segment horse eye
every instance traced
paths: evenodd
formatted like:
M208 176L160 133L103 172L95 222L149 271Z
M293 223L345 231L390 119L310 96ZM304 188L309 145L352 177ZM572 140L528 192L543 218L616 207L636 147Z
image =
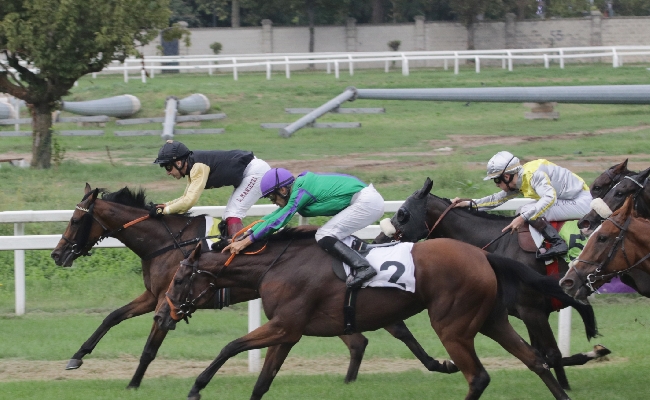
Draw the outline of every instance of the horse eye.
M621 191L617 191L615 194L615 196L619 197L623 197L624 195Z
M603 235L599 235L597 241L603 243L601 242L606 242L608 238L607 236Z
M178 278L174 279L174 284L176 285L180 285L182 282L183 281L182 278Z
M397 221L401 224L405 224L410 219L410 215L408 211L401 208L400 208L397 213Z
M596 191L597 191L601 190L601 186L594 186L593 190Z
M71 221L70 221L72 225L76 225L79 224L79 220L75 219L71 219Z

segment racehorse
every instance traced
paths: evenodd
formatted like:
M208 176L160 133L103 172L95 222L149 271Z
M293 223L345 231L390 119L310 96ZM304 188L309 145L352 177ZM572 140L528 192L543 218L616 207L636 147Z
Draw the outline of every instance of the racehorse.
M580 301L586 301L588 296L612 278L634 270L638 270L645 274L650 274L650 243L648 239L650 232L650 220L638 216L634 209L634 196L629 196L622 207L604 221L598 229L592 234L579 257L571 262L571 267L560 283L565 292Z
M650 168L636 175L630 176L626 176L617 184L603 197L602 201L595 200L592 204L593 209L580 220L578 224L584 234L590 235L602 222L605 218L611 215L613 211L618 210L624 203L629 196L633 196L634 200L634 207L638 215L645 218L650 218L650 184L648 184L648 177L650 174ZM650 275L644 273L638 269L633 269L620 275L620 280L627 285L634 289L640 294L646 297L650 297Z
M554 280L540 275L516 262L452 239L438 239L415 244L401 244L397 246L409 246L414 265L415 282L413 292L392 288L361 288L356 299L356 326L358 331L373 330L427 310L431 324L454 363L461 370L469 385L467 399L478 399L489 383L490 378L475 352L474 337L480 332L493 339L540 377L557 400L569 398L556 380L541 356L519 336L509 323L505 304L512 300L523 283L548 293L563 293ZM246 350L269 347L262 370L254 387L251 399L262 399L291 349L304 336L333 336L343 334L346 284L332 272L332 257L321 250L313 238L292 238L292 229L273 235L265 245L265 250L254 256L236 256L229 265L228 255L217 253L201 253L201 245L180 265L170 284L167 294L168 306L159 308L155 317L161 323L170 318L178 320L191 314L195 304L201 304L201 294L216 288L235 286L258 290L268 322L250 333L227 344L206 370L198 376L188 396L189 400L200 400L200 392L229 358ZM382 263L396 269L394 275L400 272L394 261L386 260Z
M180 261L184 259L197 241L201 240L207 246L203 238L205 234L205 216L169 215L156 220L147 218L151 206L147 206L144 191L133 192L126 187L114 193L105 193L99 198L100 189L92 189L87 183L84 196L77 206L61 239L50 255L58 266L71 266L74 259L88 254L96 243L106 237L114 237L140 257L141 261L145 290L141 295L126 305L110 313L90 337L70 359L65 369L78 369L83 363L83 357L91 353L109 329L125 320L154 311L164 300L164 294ZM405 343L428 370L449 373L458 371L454 365L446 361L440 362L427 355L403 322L384 327L392 335ZM147 368L156 355L168 331L154 324L147 340L136 371L127 388L139 388ZM368 340L362 334L341 337L350 350L351 359L345 382L355 381ZM259 298L254 290L243 288L232 288L227 299L228 292L216 293L201 307L211 309L220 308L228 303L233 304Z
M533 247L532 252L524 251L519 244L518 235L503 234L502 231L514 218L458 208L450 208L451 204L450 200L438 197L430 193L433 183L428 177L422 188L407 198L390 222L396 231L393 237L389 237L382 233L374 240L379 244L395 240L414 242L427 238L438 238L445 237L459 240L486 249L491 252L519 261L539 273L546 275L546 267L544 261L537 259ZM548 320L550 314L554 309L550 298L534 291L527 290L522 292L513 307L509 307L510 314L521 319L526 326L532 344L546 359L555 372L559 382L565 390L570 388L563 366L581 365L594 358L609 354L609 350L600 345L594 347L595 352L581 353L563 359ZM584 322L588 340L597 335L595 317L591 306L581 304L567 297L562 302L562 307L573 306L580 314ZM560 275L555 277L556 281L569 268L564 260L559 260Z
M628 170L627 168L628 158L626 160L607 169L599 176L595 179L590 188L590 192L593 198L603 198L608 191L624 177L636 174L637 172Z

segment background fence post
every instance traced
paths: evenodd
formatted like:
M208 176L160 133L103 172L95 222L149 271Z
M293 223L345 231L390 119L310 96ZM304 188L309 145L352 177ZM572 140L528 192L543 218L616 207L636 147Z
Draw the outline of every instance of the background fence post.
M15 285L15 309L16 315L25 315L25 250L14 250L14 263ZM24 235L24 230L25 222L14 223L14 236L20 236Z
M560 350L563 357L567 357L571 355L570 353L571 325L572 307L567 307L560 310L559 314L558 323L558 347Z
M248 303L248 331L251 332L261 326L261 299L257 298L259 299L251 300ZM259 349L254 349L248 351L249 372L259 372L260 368L261 350Z

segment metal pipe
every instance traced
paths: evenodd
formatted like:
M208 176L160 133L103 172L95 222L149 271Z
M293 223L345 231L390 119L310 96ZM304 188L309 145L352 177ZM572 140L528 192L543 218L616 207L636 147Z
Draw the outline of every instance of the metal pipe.
M163 124L163 131L161 136L163 140L168 140L173 139L174 135L174 127L177 113L178 101L176 97L171 96L166 99L165 118Z
M523 102L544 103L549 102L591 104L650 104L650 85L605 85L601 86L510 87L480 88L454 88L432 89L356 89L356 99L395 100L414 100L474 102Z
M74 102L66 101L62 102L62 109L69 112L80 115L92 116L97 115L105 115L118 118L129 117L138 112L141 106L139 99L132 95L128 94L95 100Z
M285 137L290 137L293 133L307 125L313 123L318 118L330 111L337 108L346 101L350 101L354 99L358 90L350 86L341 94L319 107L315 109L291 124L279 130L279 135Z

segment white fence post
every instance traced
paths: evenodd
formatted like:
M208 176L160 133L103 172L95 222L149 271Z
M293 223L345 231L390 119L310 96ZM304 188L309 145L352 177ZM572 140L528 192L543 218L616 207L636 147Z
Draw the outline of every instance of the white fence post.
M16 315L25 315L25 250L14 250L14 263L15 285L15 303L16 301L15 309ZM14 236L20 236L24 235L24 222L14 223Z
M334 62L335 74L335 78L338 79L339 79L339 63L336 59Z
M559 49L560 67L562 69L564 69L564 54L563 49Z
M477 57L475 57L475 71L476 73L480 73L480 59L477 55Z
M459 63L458 52L454 52L454 74L459 74Z
M409 76L409 64L408 59L407 59L405 54L403 53L401 54L402 58L402 72L403 76Z
M560 310L559 314L558 323L558 347L560 350L563 357L570 356L571 327L572 307L567 307Z
M289 58L287 57L285 57L285 63L286 61L285 68L285 75L288 80L290 77L290 69Z
M350 76L353 76L354 74L354 67L353 60L351 55L348 55L349 63L349 72Z
M549 67L549 59L547 54L544 54L544 65L547 70Z
M237 62L235 58L232 59L233 67L233 78L236 82L238 79L238 73L236 63Z
M269 61L267 61L266 66L266 79L269 80L271 79L271 65Z
M508 63L508 70L511 72L513 69L513 64L512 55L511 51L507 51Z
M127 60L124 60L124 82L127 83L128 83L129 78L128 76L128 72L127 65L128 67Z
M261 299L256 299L248 301L248 331L249 333L261 326ZM261 370L260 366L261 350L259 349L248 350L249 372L258 372Z

